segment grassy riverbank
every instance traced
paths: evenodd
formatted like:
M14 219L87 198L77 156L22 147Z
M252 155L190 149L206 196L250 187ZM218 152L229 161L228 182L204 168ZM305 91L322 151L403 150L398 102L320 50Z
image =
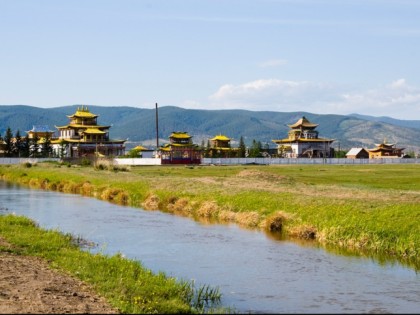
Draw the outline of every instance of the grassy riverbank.
M0 166L0 176L5 180L45 189L82 194L114 202L152 210L158 209L202 220L221 222L233 222L245 227L280 232L290 237L313 239L323 244L369 255L379 254L387 258L395 258L417 269L420 267L420 168L419 164L401 165L296 165L260 166L256 165L238 166L150 166L132 167L121 172L116 167L105 165L74 167L50 163L41 163L30 168L23 165Z
M69 273L92 285L94 289L108 300L110 304L124 313L133 314L203 313L206 300L219 302L220 295L218 291L207 286L195 288L193 283L181 281L168 277L164 273L154 274L149 270L145 268L138 262L125 259L119 254L111 257L98 254L91 254L79 248L80 240L70 235L64 235L56 231L49 231L38 228L34 222L24 217L11 215L0 216L0 236L13 246L3 248L0 244L0 252L5 251L20 255L38 256L48 260L52 267Z

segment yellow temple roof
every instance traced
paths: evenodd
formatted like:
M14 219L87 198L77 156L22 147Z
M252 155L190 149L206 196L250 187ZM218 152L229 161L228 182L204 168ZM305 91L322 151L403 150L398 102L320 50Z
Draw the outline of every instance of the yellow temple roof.
M170 136L170 138L183 138L188 139L192 137L186 132L172 132Z
M332 139L321 138L309 139L292 139L287 138L283 139L277 140L272 140L272 142L279 143L285 143L287 144L301 142L332 142L336 140Z
M99 116L92 113L89 111L87 106L83 106L80 108L78 107L76 112L72 115L68 116L70 118L78 117L83 118L94 118Z
M296 122L296 123L289 125L287 125L291 128L305 127L308 128L314 128L318 126L318 124L314 124L310 122L309 121L304 115L303 117Z
M91 134L104 134L107 132L102 131L97 128L86 128L88 129L84 130L84 133Z
M67 124L69 125L59 126L54 126L58 129L76 128L87 128L85 129L92 128L96 128L109 129L110 127L111 126L97 125L91 125L73 124Z
M232 140L224 135L218 134L220 135L218 135L213 138L209 140L211 140L215 141L216 140L227 141Z
M135 147L134 146L133 150L144 151L144 150L148 150L148 149L140 145L139 145Z

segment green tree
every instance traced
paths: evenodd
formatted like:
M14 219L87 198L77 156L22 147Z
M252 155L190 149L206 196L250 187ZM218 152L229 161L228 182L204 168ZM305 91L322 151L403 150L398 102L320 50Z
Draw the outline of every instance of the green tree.
M51 156L52 152L52 149L50 135L47 133L43 142L42 141L41 150L41 156L43 157L47 157Z
M66 154L66 142L62 139L61 138L59 145L59 150L58 154L59 158L64 158Z
M34 158L39 156L39 148L40 150L39 141L40 140L37 134L35 132L33 138L30 139L30 157L34 157Z
M253 139L251 148L250 149L249 156L252 157L259 157L261 156L261 152L262 146L260 141L255 141L257 140Z
M241 157L245 157L246 151L246 147L244 141L243 136L240 137L239 145L238 156Z
M21 157L29 157L30 155L30 146L31 142L30 141L28 133L23 139L21 145Z
M136 149L134 149L134 148L130 150L128 154L129 157L132 158L137 158L142 157L141 152L140 150Z
M20 157L21 155L22 142L22 138L18 129L15 134L15 140L13 144L13 156L15 156Z
M13 135L12 131L10 127L8 127L4 138L5 146L5 156L7 157L11 157L13 154Z

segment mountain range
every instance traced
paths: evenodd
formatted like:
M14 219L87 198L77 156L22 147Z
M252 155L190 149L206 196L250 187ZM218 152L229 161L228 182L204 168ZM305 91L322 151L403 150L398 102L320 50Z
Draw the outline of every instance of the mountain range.
M343 150L348 150L352 147L374 148L376 144L384 142L393 143L398 147L405 148L405 153L413 152L420 153L420 120L400 120L389 117L378 117L355 114L346 115L320 114L305 112L289 112L234 110L218 110L186 109L175 106L163 106L156 109L148 109L125 106L104 106L88 105L89 112L99 115L98 120L98 125L110 125L110 137L114 139L127 139L126 146L128 150L138 144L152 148L156 146L156 130L158 130L160 145L167 142L172 131L184 131L189 133L196 144L207 144L207 140L217 135L222 134L232 139L231 143L233 147L237 146L242 136L246 145L250 145L254 140L260 141L263 146L267 145L272 148L276 146L271 140L286 138L289 130L288 126L304 116L311 122L318 124L319 137L335 139L333 147ZM25 105L0 105L0 135L4 136L6 130L9 126L14 134L18 129L22 136L35 125L48 125L51 130L57 131L56 126L66 125L69 121L68 116L73 114L81 105L73 105L50 108L43 108ZM156 116L158 123L156 127Z

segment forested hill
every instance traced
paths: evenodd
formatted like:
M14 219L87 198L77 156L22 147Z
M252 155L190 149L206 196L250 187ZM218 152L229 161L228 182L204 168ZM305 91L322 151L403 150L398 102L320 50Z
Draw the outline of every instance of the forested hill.
M354 147L374 148L375 143L387 142L396 143L398 147L406 148L405 152L411 151L420 152L420 121L411 120L407 122L387 117L376 117L353 114L349 115L327 115L304 112L285 112L234 110L202 110L188 109L172 106L160 106L158 110L159 143L163 144L168 138L172 131L186 131L193 137L193 143L200 144L219 134L223 134L233 139L232 143L234 147L242 136L248 146L253 140L260 141L264 146L267 142L270 147L274 147L273 139L281 139L287 137L288 126L304 116L312 122L318 124L319 137L333 138L335 147L339 146L343 149ZM97 106L89 105L88 109L93 113L98 115L98 125L111 125L110 136L114 139L128 139L127 146L140 143L150 147L156 144L156 110L124 106ZM54 127L64 125L70 121L67 116L74 113L80 105L62 106L49 109L23 105L0 105L0 133L3 137L6 130L9 126L14 134L18 129L23 135L35 125L47 125L53 130L58 130Z

